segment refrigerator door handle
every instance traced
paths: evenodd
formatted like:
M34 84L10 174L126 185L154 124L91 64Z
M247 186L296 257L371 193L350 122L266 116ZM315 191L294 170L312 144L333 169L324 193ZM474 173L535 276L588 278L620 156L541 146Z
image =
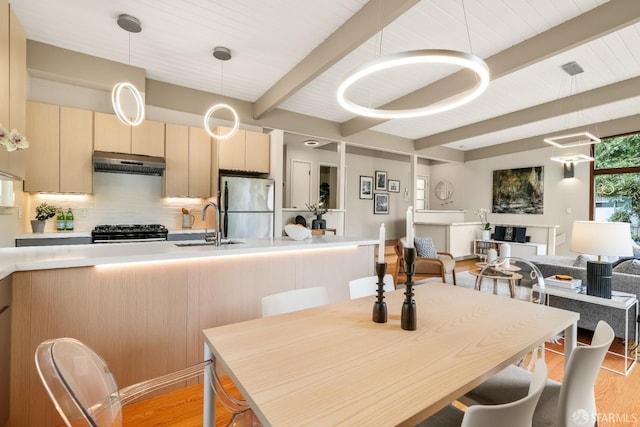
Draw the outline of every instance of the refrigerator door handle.
M229 193L228 184L229 183L225 182L224 195L224 210L225 212L229 210Z

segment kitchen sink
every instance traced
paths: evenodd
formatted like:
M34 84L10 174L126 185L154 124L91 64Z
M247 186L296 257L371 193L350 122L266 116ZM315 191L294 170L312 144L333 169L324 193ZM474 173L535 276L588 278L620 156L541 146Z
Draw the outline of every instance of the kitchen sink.
M194 242L175 243L176 246L181 247L206 246L214 246L215 248L215 242L208 242L196 241ZM241 241L226 239L222 239L221 241L221 245L240 244L246 243L242 241Z

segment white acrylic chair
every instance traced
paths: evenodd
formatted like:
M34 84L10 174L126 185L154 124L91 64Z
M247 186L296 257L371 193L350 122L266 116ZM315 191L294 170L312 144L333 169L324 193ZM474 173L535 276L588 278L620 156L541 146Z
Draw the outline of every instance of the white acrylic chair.
M350 299L354 299L372 295L376 295L378 278L377 276L369 276L349 281ZM395 290L395 286L393 276L390 274L386 274L383 278L383 289L386 291L391 291Z
M597 412L594 393L594 386L600 367L609 348L615 336L613 329L604 321L600 321L595 330L591 344L587 346L579 346L573 350L567 363L562 384L548 379L533 418L533 426L549 426L564 427L580 425L585 426L594 424L589 421L597 419ZM523 395L531 376L530 371L514 366L509 366L464 396L460 401L468 405L475 404L498 404Z
M328 304L329 300L327 287L322 286L306 288L282 292L266 296L262 298L262 317L266 317L305 309Z
M187 379L196 377L206 372L220 401L233 415L228 426L261 426L246 401L237 399L228 394L220 382L215 370L214 362L209 360L173 373L138 383L119 389L115 379L104 359L90 348L78 340L70 338L58 338L42 342L36 349L35 358L36 367L44 386L63 420L67 426L117 427L122 425L122 407L148 393Z
M540 358L536 363L534 372L531 378L526 396L516 401L497 405L476 405L470 407L464 412L452 405L446 407L418 425L421 427L442 427L449 426L474 427L494 427L498 426L521 427L531 427L534 411L545 386L548 374L547 366Z

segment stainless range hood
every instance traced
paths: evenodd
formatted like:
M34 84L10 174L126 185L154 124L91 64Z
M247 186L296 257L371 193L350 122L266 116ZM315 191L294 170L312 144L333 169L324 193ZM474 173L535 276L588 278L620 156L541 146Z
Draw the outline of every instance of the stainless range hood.
M164 170L166 166L164 158L160 157L130 154L116 153L100 151L94 151L93 157L94 169L95 172L121 173L130 174L147 175L162 176Z

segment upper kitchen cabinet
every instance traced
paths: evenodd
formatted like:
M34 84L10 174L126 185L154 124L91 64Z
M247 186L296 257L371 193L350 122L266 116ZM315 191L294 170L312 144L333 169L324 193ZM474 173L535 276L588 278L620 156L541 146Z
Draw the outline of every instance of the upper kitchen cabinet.
M140 125L131 127L131 154L142 154L152 156L161 157L165 157L165 123L148 120L144 120Z
M205 129L167 123L166 128L165 153L166 167L164 175L165 191L165 197L199 197L206 198L211 196L211 166L210 162L211 156L211 139Z
M252 172L270 174L270 144L269 135L252 131L238 130L235 135L228 139L218 140L218 163L219 169L225 170ZM216 131L218 135L227 134L231 129L224 127L217 127Z
M12 12L6 0L1 0L0 5L0 122L8 132L14 129L26 136L27 140L31 139L26 131L26 39L24 31L16 15ZM4 172L17 177L24 177L24 150L9 152L5 148L0 148L0 172Z
M93 189L92 141L93 131L93 113L89 111L54 105L32 102L28 102L27 107L27 131L30 136L30 146L26 153L26 175L24 183L24 191L31 192L79 193L92 193Z
M164 149L165 141L165 123L146 120L137 126L129 126L122 123L115 115L95 112L94 149L100 151L147 155L151 156L164 157L165 153Z

